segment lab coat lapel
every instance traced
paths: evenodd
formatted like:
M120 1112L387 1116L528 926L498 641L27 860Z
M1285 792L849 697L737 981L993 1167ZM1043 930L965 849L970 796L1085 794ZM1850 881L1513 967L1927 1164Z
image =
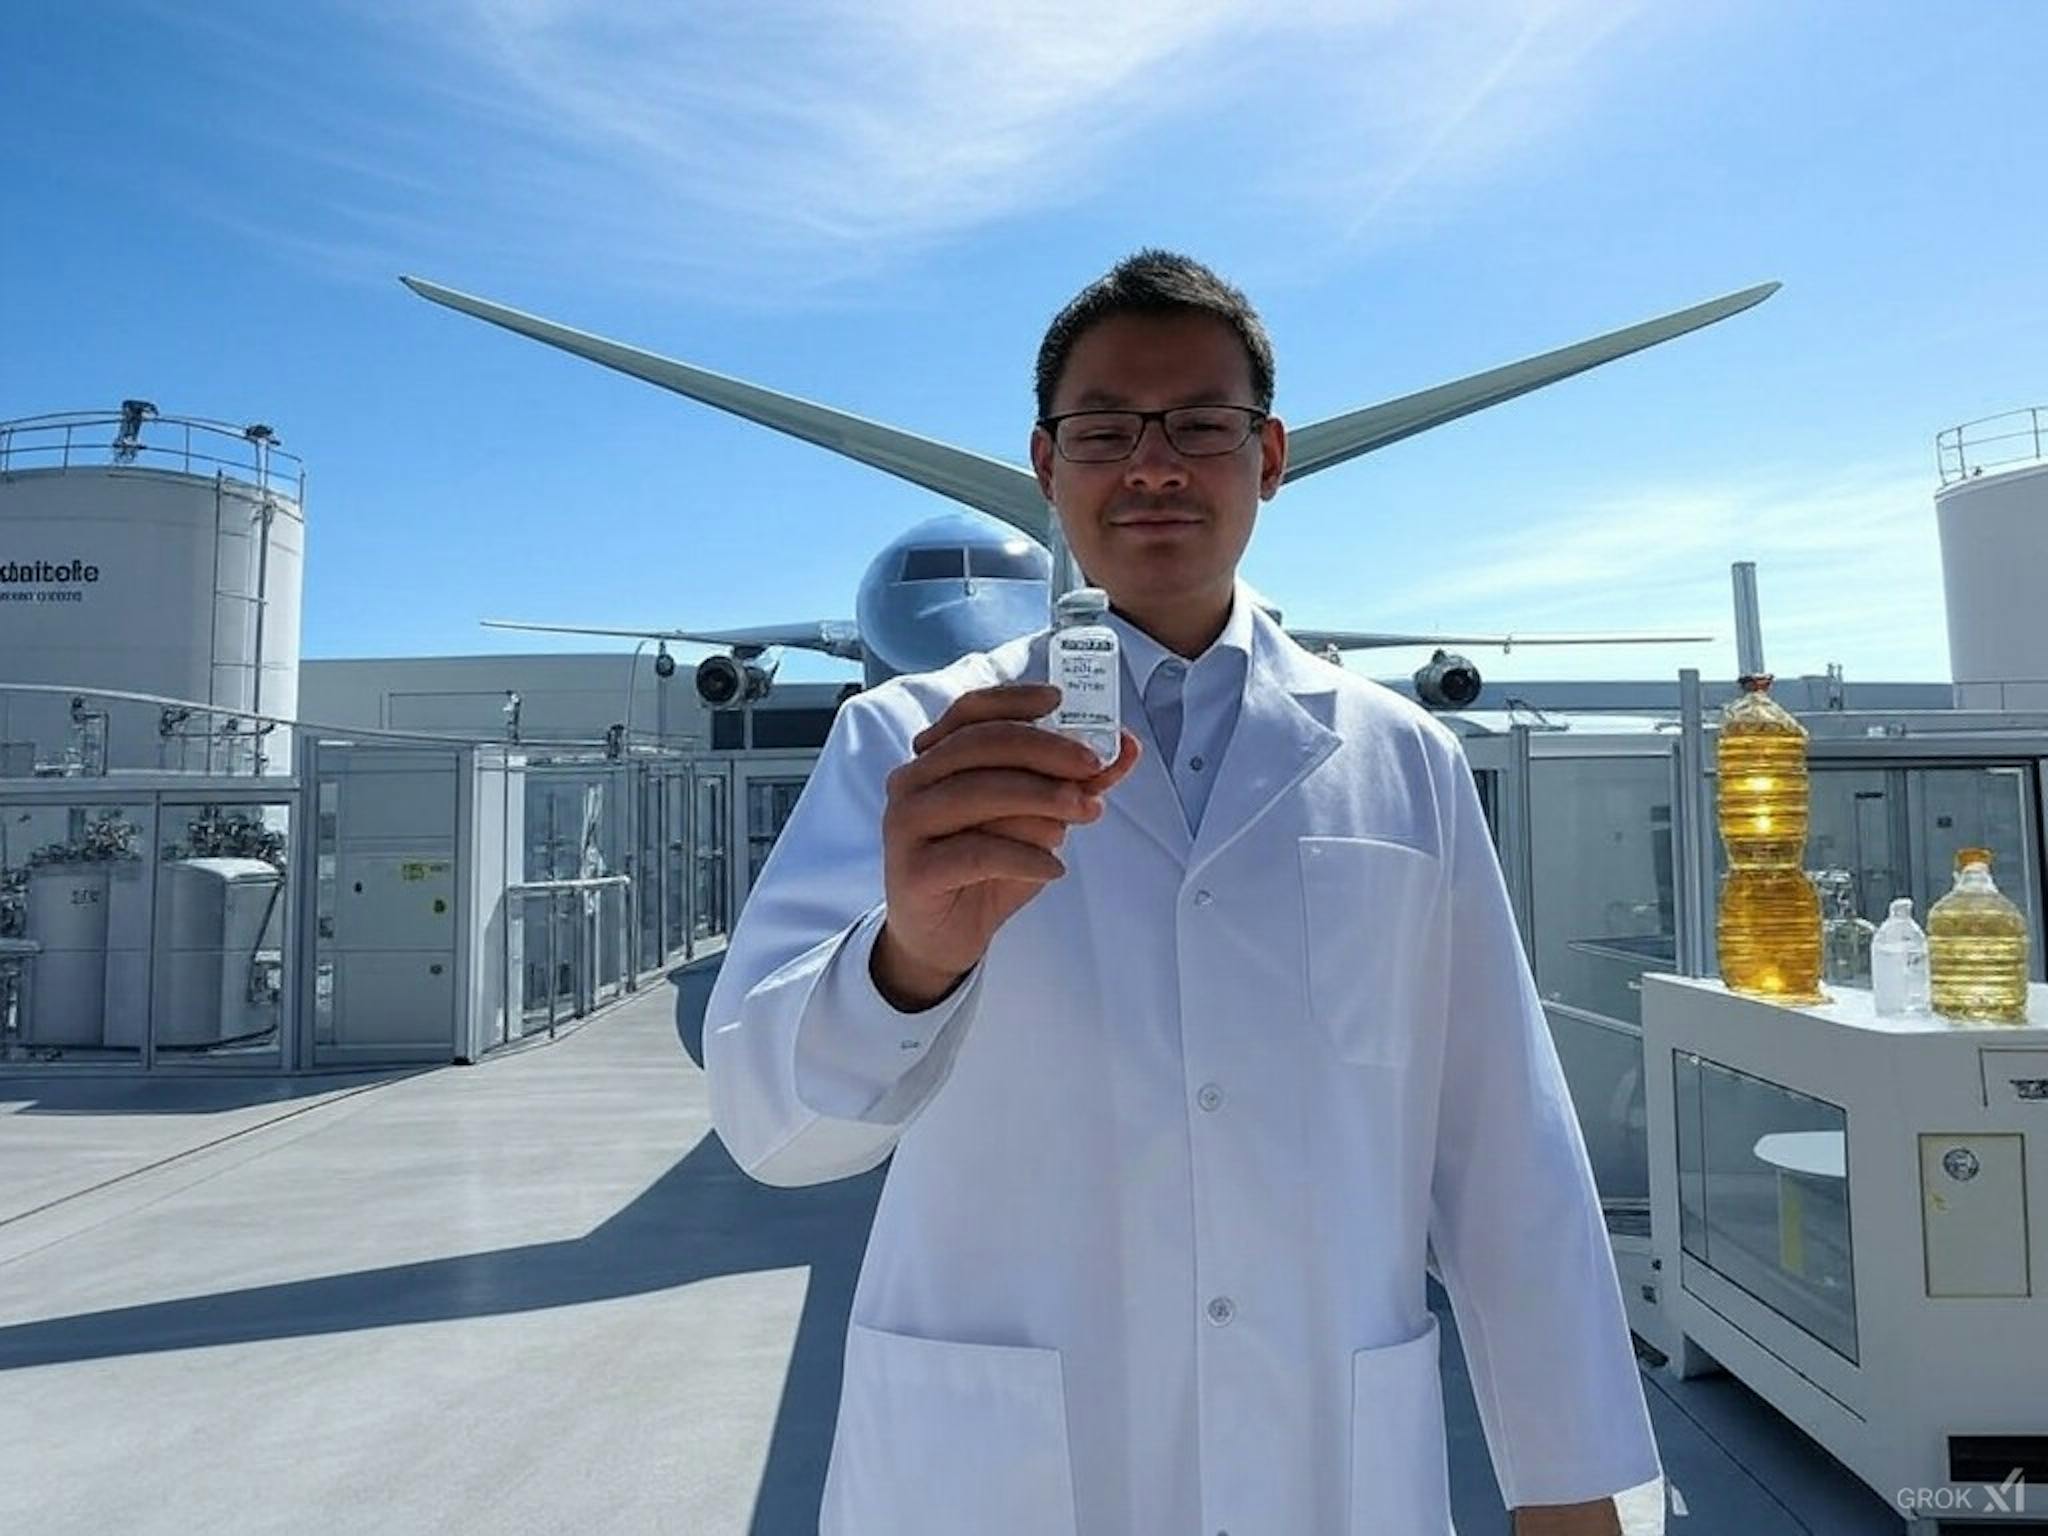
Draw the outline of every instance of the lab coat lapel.
M1184 866L1188 860L1192 842L1184 812L1144 710L1142 700L1126 668L1121 669L1120 702L1122 724L1139 738L1143 750L1131 773L1107 794L1107 804L1134 822ZM1034 635L1020 658L1008 667L998 663L998 674L1002 681L1044 683L1049 677L1049 631Z
M1226 751L1187 865L1190 876L1247 830L1277 800L1334 752L1342 738L1320 721L1304 700L1334 693L1334 682L1322 675L1316 661L1300 648L1261 610L1253 610L1253 641L1239 718ZM1167 797L1172 798L1171 783L1162 783Z

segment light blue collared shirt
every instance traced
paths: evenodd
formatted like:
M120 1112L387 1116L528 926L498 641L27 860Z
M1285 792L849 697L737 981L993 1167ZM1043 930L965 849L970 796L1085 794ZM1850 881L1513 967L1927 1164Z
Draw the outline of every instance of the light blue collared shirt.
M1104 620L1119 636L1124 672L1123 701L1139 700L1153 745L1167 767L1192 835L1197 832L1218 771L1238 721L1254 635L1251 604L1240 593L1234 594L1231 614L1217 639L1192 663L1167 650L1158 641L1112 611ZM813 1072L857 1074L876 1051L923 1051L959 1010L971 984L964 979L947 998L920 1012L908 1015L894 1008L874 987L868 964L887 911L879 904L855 924L819 980L816 1005L822 1017L848 1020L852 1027L813 1035Z
M1202 655L1190 661L1166 649L1159 641L1112 611L1104 620L1119 636L1127 682L1141 704L1155 744L1179 798L1191 835L1198 831L1215 778L1238 721L1253 639L1251 605L1237 592L1223 630Z

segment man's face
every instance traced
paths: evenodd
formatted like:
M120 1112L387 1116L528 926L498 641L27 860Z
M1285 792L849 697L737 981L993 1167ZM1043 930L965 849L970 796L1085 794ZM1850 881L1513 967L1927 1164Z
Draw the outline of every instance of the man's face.
M1131 457L1110 463L1076 463L1059 454L1043 428L1032 431L1032 459L1042 491L1057 510L1070 548L1091 582L1105 589L1120 610L1150 618L1203 613L1227 599L1260 502L1277 492L1285 464L1285 432L1279 420L1270 419L1233 453L1186 457L1167 441L1161 422L1149 422ZM1161 410L1194 403L1255 406L1249 356L1233 328L1213 315L1114 315L1083 332L1070 354L1049 414L1098 409Z

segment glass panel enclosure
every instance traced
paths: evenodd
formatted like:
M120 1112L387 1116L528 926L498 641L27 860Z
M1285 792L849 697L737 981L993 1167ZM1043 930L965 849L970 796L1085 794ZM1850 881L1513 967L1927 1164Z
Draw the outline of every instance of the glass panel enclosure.
M197 805L167 804L160 815L156 882L156 938L151 992L154 1049L159 1064L179 1060L276 1067L282 1060L286 1001L293 978L289 957L291 806L283 803L211 802Z
M1851 1195L1846 1165L1846 1113L1839 1107L1687 1053L1673 1058L1682 1250L1851 1362L1858 1361L1851 1232Z
M149 868L155 850L155 815L152 803L44 803L0 801L0 1062L71 1063L141 1062L149 1023L152 896Z
M720 770L700 770L695 779L695 812L693 823L695 858L693 941L701 942L725 935L729 931L728 894L728 780Z
M1640 1023L1639 984L1645 970L1671 970L1677 957L1669 755L1597 757L1542 757L1532 761L1533 964L1542 998L1631 1024Z

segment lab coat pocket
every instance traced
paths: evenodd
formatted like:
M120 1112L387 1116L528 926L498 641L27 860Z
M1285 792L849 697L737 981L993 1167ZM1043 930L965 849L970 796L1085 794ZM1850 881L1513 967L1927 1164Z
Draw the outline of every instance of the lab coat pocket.
M1316 836L1298 839L1304 911L1306 993L1309 1009L1343 1060L1356 1063L1398 1067L1407 1060L1422 1000L1417 994L1430 975L1431 925L1437 906L1439 862L1433 855L1403 844L1367 838Z
M942 1341L853 1324L848 1329L842 1396L823 1509L822 1536L958 1536L965 1531L998 1536L1074 1536L1076 1524L1061 1355L1057 1349Z
M1452 1536L1437 1322L1432 1313L1426 1330L1413 1339L1385 1347L1360 1350L1354 1353L1348 1536Z

